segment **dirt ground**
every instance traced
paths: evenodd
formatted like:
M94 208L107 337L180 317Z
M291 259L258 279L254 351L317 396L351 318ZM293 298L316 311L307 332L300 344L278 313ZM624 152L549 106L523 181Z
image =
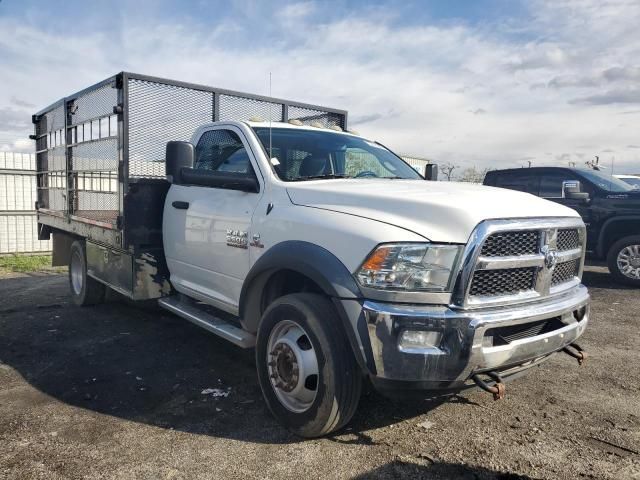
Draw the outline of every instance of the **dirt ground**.
M372 392L363 397L355 418L346 430L330 438L302 442L273 421L263 401L254 370L252 352L243 351L151 305L137 305L115 298L102 306L80 309L69 304L66 275L46 273L4 275L0 282L0 479L159 478L291 478L640 479L640 291L613 285L605 269L592 267L584 276L593 296L593 319L581 342L591 356L583 368L563 353L507 385L507 397L498 403L478 389L440 401L389 401Z

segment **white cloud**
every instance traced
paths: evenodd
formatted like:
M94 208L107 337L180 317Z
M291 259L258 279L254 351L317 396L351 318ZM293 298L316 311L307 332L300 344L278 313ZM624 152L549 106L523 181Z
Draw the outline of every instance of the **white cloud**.
M316 10L316 6L315 2L309 1L301 2L289 4L284 6L281 10L279 14L280 18L293 22L294 21L298 21L310 15Z
M507 167L523 164L523 157L535 165L584 160L609 148L616 151L616 165L639 165L640 151L624 147L637 144L637 124L631 115L619 116L640 103L637 93L640 47L634 19L640 18L640 3L623 1L567 0L532 3L531 18L512 19L507 23L475 27L462 23L420 25L399 23L380 9L319 21L319 5L313 2L290 3L273 13L281 23L294 22L297 28L280 28L269 41L259 41L260 25L243 23L242 19L220 21L205 27L185 20L162 22L142 18L124 19L118 34L77 32L67 29L58 34L29 25L18 26L10 19L0 19L0 29L8 34L0 38L0 56L13 59L4 73L5 88L0 93L0 108L9 108L13 97L40 107L123 69L262 94L268 93L269 72L273 73L273 95L348 109L354 128L389 145L394 150L464 165ZM22 111L29 122L31 111L13 101L12 111ZM0 125L0 143L12 134ZM259 20L271 26L269 17Z

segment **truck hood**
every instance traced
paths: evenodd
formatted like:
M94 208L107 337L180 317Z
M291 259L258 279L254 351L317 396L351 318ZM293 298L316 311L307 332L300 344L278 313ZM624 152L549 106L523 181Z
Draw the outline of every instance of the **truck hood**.
M564 206L521 192L466 183L450 182L433 182L413 180L364 179L342 179L328 180L324 179L297 183L293 185L287 185L287 191L292 202L297 205L318 208L371 219L404 228L435 242L466 243L473 229L483 220L492 219L544 217L579 217L575 211Z

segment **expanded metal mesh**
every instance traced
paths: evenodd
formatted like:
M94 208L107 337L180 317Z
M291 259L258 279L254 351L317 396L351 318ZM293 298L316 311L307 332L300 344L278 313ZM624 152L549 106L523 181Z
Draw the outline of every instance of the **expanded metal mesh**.
M290 119L300 119L303 123L345 127L345 116L339 113L331 113L318 109L293 106L288 102L227 91L222 92L206 87L191 86L171 81L124 73L107 81L56 104L50 110L40 114L36 122L36 156L38 200L40 207L83 218L115 223L122 210L120 188L126 186L129 180L148 178L160 179L165 177L165 151L167 142L173 140L189 140L198 127L216 120L230 120L243 121L258 117L264 120L283 121L286 110ZM124 111L114 115L115 106L124 107ZM128 178L119 178L119 172L128 172ZM119 77L126 83L119 84Z
M118 103L118 92L113 81L81 94L72 101L64 101L39 117L36 124L37 171L38 202L41 208L74 215L85 219L115 222L120 212L118 182L119 152L117 118L112 112ZM68 111L69 117L68 124L65 129L65 115Z
M67 212L66 190L67 180L65 172L50 172L38 174L38 201L42 207L54 211L63 212Z
M112 108L118 104L118 91L115 87L115 81L105 85L80 96L73 101L71 107L71 125L76 125L86 121L114 113Z
M72 147L72 165L74 171L84 171L109 170L117 172L119 159L118 158L118 144L116 138L109 138L103 140L86 143L82 143Z
M243 97L227 95L220 95L219 99L220 111L220 120L224 120L247 121L251 120L260 121L270 121L279 122L283 121L283 105L279 103L270 102L252 99Z
M129 156L129 178L164 178L165 172L164 164L166 143L172 140L189 140L198 127L216 120L249 121L247 120L284 121L284 104L267 98L259 99L240 94L220 93L217 100L218 108L216 116L213 90L192 88L167 81L130 78L128 82ZM344 129L346 119L340 114L288 105L288 119L297 119L306 124L318 124L325 127L337 125Z
M129 177L165 178L165 151L167 142L173 140L188 141L198 127L213 120L213 93L189 88L154 82L135 79L130 79L128 83L129 91Z
M78 144L71 148L72 168L72 183L71 193L73 197L73 215L80 217L103 222L115 223L119 214L118 175L118 143L116 138L107 138L101 140Z
M36 145L37 150L36 157L36 162L38 174L37 179L37 196L39 204L44 208L60 212L66 212L68 208L66 198L66 177L65 136L64 132L65 120L65 108L64 103L60 103L49 111L42 115L38 120L35 127L37 136Z
M64 119L65 112L63 103L61 103L44 114L39 120L36 125L36 135L39 135L43 134L64 128L65 117Z
M47 170L52 171L66 171L66 158L65 147L56 147L49 150L47 157L48 162L48 166Z
M288 118L298 120L307 125L318 124L323 127L328 128L333 126L337 126L343 129L345 128L344 117L338 114L308 108L304 108L296 106L290 106L288 109Z
M115 224L120 212L118 182L119 152L117 118L113 113L114 107L118 105L118 91L115 80L82 94L69 103L70 121L69 133L70 143L68 154L70 158L69 179L70 213L76 217Z
M65 147L60 146L41 151L36 154L36 161L38 168L37 188L38 190L38 201L41 207L60 212L67 212L66 191L67 186L66 175L66 167L67 163L65 155Z

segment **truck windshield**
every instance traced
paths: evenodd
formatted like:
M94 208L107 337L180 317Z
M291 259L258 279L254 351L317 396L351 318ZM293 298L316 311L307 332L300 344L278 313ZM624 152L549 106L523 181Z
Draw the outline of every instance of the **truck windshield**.
M285 181L299 181L323 178L369 178L418 179L422 178L414 169L387 149L376 143L351 135L334 132L287 128L276 128L254 127L254 130L271 160L271 163L279 178Z
M620 178L621 180L635 188L636 190L640 190L640 177L635 177L627 176L629 177L624 177Z
M581 175L601 189L611 192L620 193L635 191L636 189L632 186L626 183L621 180L603 172L594 170L580 170L579 173Z

